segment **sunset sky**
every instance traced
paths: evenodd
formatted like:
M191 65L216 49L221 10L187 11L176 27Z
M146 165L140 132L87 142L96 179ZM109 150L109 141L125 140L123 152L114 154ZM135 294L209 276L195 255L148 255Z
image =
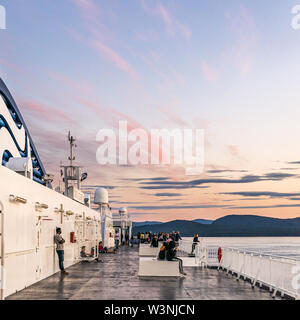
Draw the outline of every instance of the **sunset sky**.
M69 129L77 139L77 163L85 167L89 175L84 190L91 192L98 186L109 187L111 205L115 212L118 207L127 206L135 221L153 220L160 221L203 218L214 219L231 214L252 214L283 218L300 217L300 73L300 31L291 27L292 9L300 0L186 0L109 0L0 0L0 4L6 8L7 30L0 30L0 75L12 93L26 122L47 171L56 175L57 185L60 161L67 162L68 150L67 134ZM176 165L120 165L100 166L96 160L96 152L99 145L95 138L100 128L117 129L119 120L126 120L130 129L204 129L205 135L205 169L202 175L186 176L184 166Z

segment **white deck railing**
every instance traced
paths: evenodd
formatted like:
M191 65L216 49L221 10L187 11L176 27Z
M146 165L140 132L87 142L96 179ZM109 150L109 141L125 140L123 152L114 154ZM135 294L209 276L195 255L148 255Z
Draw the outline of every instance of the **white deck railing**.
M282 297L285 294L296 299L300 299L300 261L295 259L274 255L267 254L241 249L222 247L222 258L220 263L218 259L218 247L205 246L201 241L194 250L196 263L200 266L216 267L225 271L236 275L237 279L244 278L244 280L250 280L253 287L258 284L260 287L267 286L268 287L274 298L277 293L281 293ZM181 240L179 247L179 251L186 253L190 253L192 249L192 242L187 240Z
M192 249L192 242L188 240L180 240L179 243L178 251L182 253L188 254L191 253Z
M220 268L227 271L227 273L231 272L236 274L238 278L250 279L253 287L257 284L268 286L274 297L279 291L282 295L286 294L299 300L300 286L300 261L295 259L273 255L265 254L254 252L231 248L223 248L222 261L221 259Z
M205 246L201 240L195 247L194 251L195 257L195 263L200 266L218 266L217 253L218 248ZM192 248L193 242L188 240L181 240L179 243L179 249L178 247L179 254L191 254L192 252Z

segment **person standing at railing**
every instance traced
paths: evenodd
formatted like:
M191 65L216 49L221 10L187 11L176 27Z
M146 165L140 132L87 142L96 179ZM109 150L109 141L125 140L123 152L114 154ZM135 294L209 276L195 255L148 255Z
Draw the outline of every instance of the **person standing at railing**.
M180 233L178 230L175 234L175 241L178 242L180 241L178 240L182 240L182 239L180 235Z
M199 242L199 238L198 234L195 234L193 240L191 255L194 255L195 248L198 244L200 241Z

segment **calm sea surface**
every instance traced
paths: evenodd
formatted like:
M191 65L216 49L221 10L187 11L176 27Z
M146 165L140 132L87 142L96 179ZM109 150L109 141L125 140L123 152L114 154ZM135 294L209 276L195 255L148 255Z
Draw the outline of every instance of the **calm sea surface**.
M300 237L223 237L225 238L220 237L216 238L212 237L213 238L202 238L205 244L209 246L218 246L237 248L243 249L245 250L259 252L265 254L270 254L284 257L288 257L300 260ZM188 240L192 242L192 238L183 238L184 240Z

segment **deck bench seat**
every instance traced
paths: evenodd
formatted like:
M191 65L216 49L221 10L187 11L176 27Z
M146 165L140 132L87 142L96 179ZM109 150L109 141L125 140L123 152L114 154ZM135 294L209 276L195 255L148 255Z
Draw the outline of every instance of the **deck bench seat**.
M179 261L174 260L176 261L159 260L156 258L140 258L139 263L139 271L138 276L141 277L179 277L181 276L179 270Z
M139 249L139 256L140 256L157 257L159 253L160 248L159 250L159 248L150 247L149 245L147 246L140 246Z

